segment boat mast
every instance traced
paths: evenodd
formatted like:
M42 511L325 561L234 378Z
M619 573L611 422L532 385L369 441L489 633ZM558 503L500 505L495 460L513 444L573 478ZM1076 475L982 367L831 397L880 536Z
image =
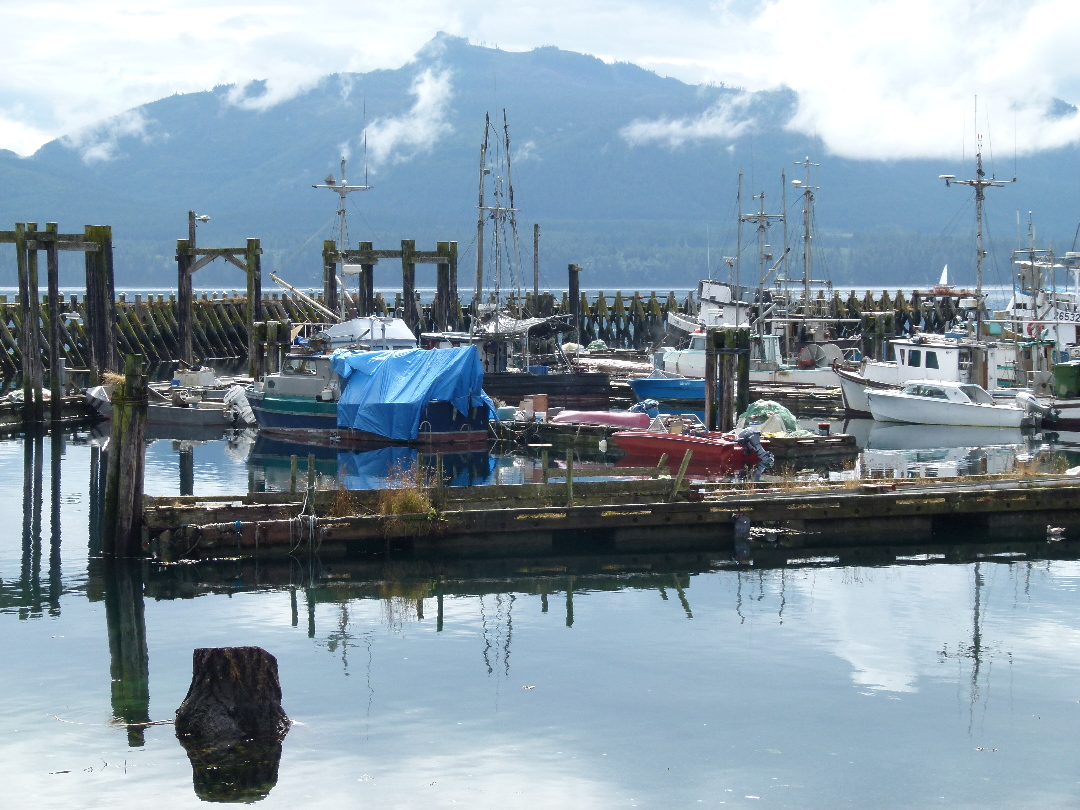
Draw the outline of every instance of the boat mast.
M323 184L313 184L312 188L328 188L339 195L339 207L337 214L339 218L337 247L338 253L338 260L335 264L340 267L340 275L344 280L344 252L346 248L347 231L346 226L346 197L350 192L370 190L374 187L367 185L348 185L345 177L346 159L343 155L340 166L341 172L341 182L337 182L332 174L328 176ZM343 318L345 314L344 294L338 298L340 302L340 314Z
M766 252L767 246L765 242L767 229L775 221L783 219L783 215L767 214L765 210L765 192L763 191L758 195L754 195L752 199L760 200L758 213L741 216L739 220L755 223L758 235L759 261L758 306L757 331L759 335L764 334L764 287L768 261L772 256Z
M738 214L737 227L737 247L735 257L735 288L734 292L735 308L735 325L737 329L740 325L741 293L741 282L740 278L741 260L741 240L743 216L741 203L742 199L742 187L743 173L741 168L738 177L737 202L737 210Z
M803 187L804 202L803 213L804 226L803 245L803 258L804 272L803 276L804 318L810 314L812 237L811 228L813 216L812 208L814 200L813 191L817 188L810 185L810 168L820 165L809 162L808 155L802 163L796 163L805 167L805 181L794 180L793 184Z
M982 146L982 136L977 134L976 171L976 178L971 180L959 180L953 175L939 175L939 179L944 179L948 188L952 183L973 187L975 191L976 217L976 269L977 275L976 340L981 342L982 336L983 312L982 271L984 258L988 255L983 248L983 205L986 189L992 187L1002 187L1010 183L1015 183L1017 178L1007 181L997 181L995 177L987 178L983 166L981 150Z
M523 282L520 265L520 259L516 221L516 210L514 204L514 192L512 182L510 148L510 139L506 112L505 107L503 111L504 123L505 149L508 194L509 204L509 219L511 227L513 248L515 294L519 299L522 295Z
M470 323L470 333L475 331L474 327L479 317L480 312L484 267L483 259L484 245L484 222L486 210L484 206L485 188L485 177L489 172L486 166L486 158L490 125L489 115L485 114L485 123L484 138L480 151L478 205L478 216L476 246L476 275L474 297L475 314Z

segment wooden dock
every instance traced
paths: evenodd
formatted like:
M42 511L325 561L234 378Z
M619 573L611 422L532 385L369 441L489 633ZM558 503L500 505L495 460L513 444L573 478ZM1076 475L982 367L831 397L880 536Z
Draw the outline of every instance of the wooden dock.
M1080 478L1063 476L1016 480L987 477L936 480L880 480L850 485L807 487L704 484L666 479L556 483L452 489L432 487L425 493L432 505L426 512L380 515L380 492L317 492L306 500L295 493L258 493L239 496L146 498L144 509L144 545L158 560L375 554L399 552L422 558L540 555L600 548L619 553L664 553L731 547L737 538L737 516L764 533L753 542L799 548L845 544L857 546L896 545L946 536L953 542L986 542L1046 535L1048 525L1064 528L1080 527Z

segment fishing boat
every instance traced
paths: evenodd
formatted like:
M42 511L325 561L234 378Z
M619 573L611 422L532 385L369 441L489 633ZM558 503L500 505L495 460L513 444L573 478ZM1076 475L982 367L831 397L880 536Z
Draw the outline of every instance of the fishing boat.
M476 446L486 444L493 405L482 389L483 374L476 351L470 347L448 349L385 351L338 350L329 355L289 354L280 373L268 375L248 394L260 431L310 442L340 445L399 444Z
M725 474L737 473L749 467L755 468L756 477L773 463L767 449L768 441L761 439L757 430L744 430L737 434L709 431L697 417L686 415L663 421L657 417L648 430L619 431L612 434L612 440L628 457L654 464L665 455L671 460L682 459L687 451L692 451L691 462L697 472Z
M1019 401L1015 404L998 403L982 386L938 380L913 380L904 385L899 391L868 388L866 392L872 417L878 421L918 424L1017 428L1035 424L1036 416Z
M254 424L254 417L247 401L244 388L234 384L219 398L206 397L199 389L174 388L166 394L153 387L148 386L147 425L151 427L222 430L227 427ZM104 419L111 419L112 411L111 397L113 385L98 385L85 390L86 402Z

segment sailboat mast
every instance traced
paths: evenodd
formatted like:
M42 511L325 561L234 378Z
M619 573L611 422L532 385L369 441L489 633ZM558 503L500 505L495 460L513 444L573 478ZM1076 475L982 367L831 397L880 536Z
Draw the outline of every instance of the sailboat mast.
M512 237L513 251L515 294L520 298L522 294L523 281L521 271L518 238L516 223L516 211L514 203L514 194L511 171L510 140L506 111L504 107L503 112L508 195L509 205L509 213Z
M486 157L488 145L488 132L490 127L489 116L485 115L485 125L484 138L480 151L479 175L478 211L476 246L476 276L474 298L474 304L476 311L473 321L479 316L479 310L481 303L484 267L484 224L485 214L484 199L485 195Z
M738 178L737 201L737 210L738 214L737 225L737 247L735 257L735 288L734 292L735 304L735 325L737 329L740 324L741 296L741 282L740 278L741 258L741 240L743 216L741 203L742 199L742 187L743 173L741 169Z

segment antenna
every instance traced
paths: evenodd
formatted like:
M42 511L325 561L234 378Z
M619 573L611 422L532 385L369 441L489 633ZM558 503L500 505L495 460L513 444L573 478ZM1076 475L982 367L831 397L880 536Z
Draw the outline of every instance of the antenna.
M363 131L364 149L365 186L368 186L368 143L367 130L366 107L366 92L363 98L363 115L364 127Z

